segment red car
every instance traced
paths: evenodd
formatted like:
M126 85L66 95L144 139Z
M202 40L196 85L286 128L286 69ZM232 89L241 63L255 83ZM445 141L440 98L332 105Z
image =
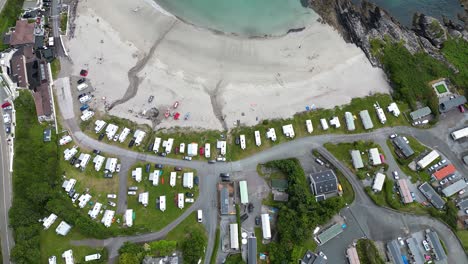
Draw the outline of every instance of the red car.
M88 71L84 69L83 68L80 72L80 74L82 77L86 77L88 75Z
M204 155L204 147L200 147L199 149L200 155Z
M464 113L465 111L465 109L463 105L459 105L459 109L461 113Z
M3 108L5 108L11 106L11 103L7 102L4 103L0 106Z

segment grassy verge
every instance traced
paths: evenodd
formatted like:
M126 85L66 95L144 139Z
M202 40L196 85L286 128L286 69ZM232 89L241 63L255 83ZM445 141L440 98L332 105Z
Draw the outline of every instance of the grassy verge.
M233 255L229 255L226 259L226 262L223 263L227 264L244 264L247 262L243 261L242 256L241 254L231 254Z
M169 184L170 176L170 172L174 171L174 167L165 166L162 170L163 172L160 177L158 186L153 186L151 182L148 180L149 174L145 172L145 163L136 163L129 172L128 179L128 186L138 186L138 192L136 193L149 192L149 203L147 207L145 207L138 202L138 195L128 197L128 208L133 209L136 215L136 219L134 221L134 225L143 227L152 231L156 231L161 229L173 221L193 204L187 203L186 202L183 209L179 209L176 202L177 194L189 192L195 194L193 199L197 199L199 193L198 186L194 185L193 189L182 188L183 172L194 172L194 176L198 175L195 170L185 169L177 174L176 186L172 188ZM143 171L142 176L142 180L139 184L133 179L131 177L131 171L137 167L141 167ZM166 195L166 210L164 213L158 209L155 200L163 195ZM151 172L155 172L154 164L151 164ZM164 178L164 185L162 182Z
M64 12L60 14L60 28L63 34L64 33L65 33L67 28L68 18L68 13L66 12Z
M377 248L372 240L364 239L359 239L357 243L357 250L360 262L363 264L383 264L385 263L382 257L379 253Z
M215 237L215 239L213 251L210 259L210 263L212 264L216 264L216 260L217 256L218 248L220 241L220 231L219 227L217 227Z
M337 144L329 143L324 144L324 147L334 155L338 159L348 166L351 171L361 180L369 177L373 177L376 173L382 169L387 170L388 165L384 164L377 166L371 165L368 154L368 150L371 148L379 148L379 153L383 154L381 147L377 144L373 142L369 141L357 141L352 143L341 143ZM362 159L365 168L363 168L356 170L353 166L350 152L353 150L360 150Z
M418 181L429 181L430 177L429 173L425 170L419 171L415 171L411 170L408 166L414 159L419 156L424 152L428 151L427 147L418 142L414 137L410 136L406 136L412 149L414 150L415 154L411 157L407 159L402 158L398 157L395 153L395 148L391 140L387 140L387 145L390 149L392 153L393 157L398 163L400 168L406 175L410 177L411 182L415 183Z
M7 0L4 6L2 11L0 13L0 35L3 36L3 34L7 32L8 28L15 26L15 23L22 10L22 7L24 0ZM3 37L1 37L0 40L0 51L6 50L5 49L9 47L3 43Z
M59 74L61 69L60 60L58 58L54 59L51 63L51 67L52 75L53 79L57 79L58 75Z

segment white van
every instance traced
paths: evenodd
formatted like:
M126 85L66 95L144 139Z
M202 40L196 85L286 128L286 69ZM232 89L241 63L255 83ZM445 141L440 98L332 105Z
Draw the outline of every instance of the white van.
M197 220L198 222L202 222L202 210L198 210L197 213Z
M86 83L82 83L77 86L78 91L81 91L89 87L88 86Z

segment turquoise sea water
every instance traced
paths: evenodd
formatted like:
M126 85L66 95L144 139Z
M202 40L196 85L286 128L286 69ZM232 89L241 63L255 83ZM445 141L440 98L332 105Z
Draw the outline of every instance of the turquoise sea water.
M388 11L391 15L398 19L403 25L411 26L413 14L416 12L418 12L441 19L443 15L452 20L458 21L457 17L457 13L464 12L458 0L369 0L372 2L383 8ZM359 2L359 0L352 0L355 2Z
M155 0L158 4L169 12L183 20L194 25L226 33L232 33L244 36L283 35L290 29L304 27L314 22L318 17L311 9L305 8L301 5L301 1L308 2L305 0ZM451 19L456 20L456 16L457 12L463 12L458 0L370 0L390 12L390 14L396 18L405 25L411 26L412 17L415 12L422 12L428 15L440 18L444 15ZM353 0L356 4L361 0Z
M318 17L311 9L302 7L300 0L155 0L158 4L172 14L189 23L202 27L219 31L226 33L231 33L246 36L281 35L286 33L289 29L304 27L314 22Z

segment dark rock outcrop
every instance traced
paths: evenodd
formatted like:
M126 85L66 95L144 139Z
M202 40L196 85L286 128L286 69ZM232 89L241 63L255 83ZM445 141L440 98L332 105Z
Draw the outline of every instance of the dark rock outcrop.
M380 66L379 62L372 53L371 46L371 40L375 39L382 40L390 40L394 42L402 43L413 54L420 51L425 52L437 59L445 61L443 56L439 52L441 45L447 38L447 34L461 36L466 38L467 34L463 27L457 26L452 22L450 28L441 23L437 19L421 14L416 14L414 18L414 29L407 28L401 24L383 9L372 3L363 0L360 6L355 5L349 0L309 0L310 7L314 9L321 17L324 21L337 29L342 35L345 40L354 43L362 49L374 66Z

